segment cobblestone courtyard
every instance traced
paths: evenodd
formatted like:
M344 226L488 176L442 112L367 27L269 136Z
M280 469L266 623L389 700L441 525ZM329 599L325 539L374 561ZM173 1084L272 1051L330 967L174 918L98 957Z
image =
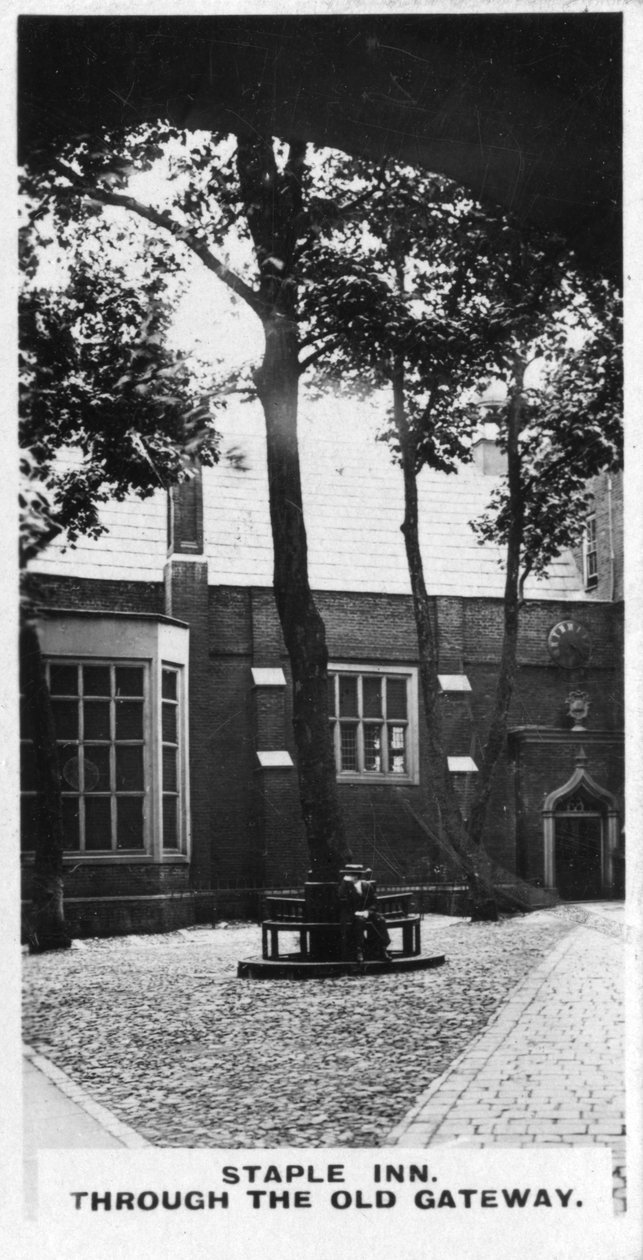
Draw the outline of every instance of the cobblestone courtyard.
M613 914L579 922L569 907L490 924L427 918L423 924L423 952L445 952L448 963L437 970L372 978L350 977L302 982L238 980L237 961L259 954L259 928L248 925L188 930L170 935L77 942L68 953L25 958L24 1041L153 1146L224 1147L427 1145L437 1143L520 1145L556 1142L612 1146L614 1154L616 1202L624 1200L622 930Z

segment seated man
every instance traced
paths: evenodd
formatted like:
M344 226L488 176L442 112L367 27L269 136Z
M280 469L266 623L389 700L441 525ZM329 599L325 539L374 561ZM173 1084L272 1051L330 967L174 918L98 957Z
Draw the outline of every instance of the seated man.
M355 956L361 963L365 955L391 961L388 951L390 937L384 916L377 910L376 885L369 868L345 868L339 888L340 913L343 926L342 938L344 955Z

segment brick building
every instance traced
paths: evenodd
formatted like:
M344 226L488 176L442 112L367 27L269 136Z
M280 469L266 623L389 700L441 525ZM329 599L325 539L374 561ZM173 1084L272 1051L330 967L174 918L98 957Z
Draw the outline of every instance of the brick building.
M307 868L294 762L288 665L271 590L272 556L262 415L250 406L225 418L224 445L230 457L170 494L113 505L105 515L109 533L66 550L54 544L31 567L42 608L42 640L57 723L68 844L66 884L67 916L76 934L151 930L254 910L260 889L300 887ZM331 663L332 717L341 801L354 858L372 866L380 885L439 885L453 876L440 846L440 821L423 766L424 722L418 697L416 637L402 535L402 478L384 443L373 441L374 418L334 399L302 410L300 440L311 583L326 626ZM527 582L519 645L519 665L506 754L496 777L489 819L488 850L509 870L570 900L623 893L622 535L620 485L600 477L584 548L557 560L545 580ZM485 507L498 469L498 452L487 437L479 441L474 462L454 477L424 471L420 478L420 516L426 576L436 618L449 762L465 815L477 771L498 667L502 622L502 556L493 546L479 546L469 524ZM28 731L24 731L24 895L29 896L31 792Z

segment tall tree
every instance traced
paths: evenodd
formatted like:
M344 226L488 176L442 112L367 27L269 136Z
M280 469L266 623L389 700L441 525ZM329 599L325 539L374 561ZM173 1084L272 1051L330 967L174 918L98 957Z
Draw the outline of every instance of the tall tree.
M318 373L335 385L390 389L390 436L402 469L405 499L404 534L418 637L421 687L428 731L428 774L450 850L457 853L471 883L476 917L493 914L493 871L482 844L494 773L504 748L516 670L519 616L524 580L531 570L539 572L574 539L588 479L601 468L619 466L620 420L618 303L606 284L582 277L559 241L521 232L504 218L484 209L443 179L422 177L392 162L378 171L330 156L326 178L336 193L344 181L361 192L359 209L348 221L338 213L324 261L327 280L310 289L310 335L318 344ZM506 404L493 418L500 423L500 441L507 454L507 475L479 529L480 537L505 543L504 628L497 684L473 805L467 825L462 819L449 774L442 730L435 627L425 580L419 535L417 477L425 466L453 472L458 460L467 457L479 414L470 399L491 377L506 383ZM538 391L528 388L525 375L532 361L540 362L546 381ZM582 349L572 347L574 333L580 334Z
M197 257L236 297L244 301L261 322L264 334L263 360L255 375L255 386L265 415L270 513L274 547L274 591L281 626L292 669L294 724L300 797L314 880L333 880L349 854L342 828L328 715L326 631L310 590L297 435L298 382L304 366L299 352L299 253L314 232L305 145L295 140L283 145L254 132L227 140L207 135L180 136L155 126L131 134L82 141L67 152L34 162L27 176L28 193L38 215L48 214L60 239L71 222L87 221L101 207L119 207L157 230L159 255L165 247L173 265L178 254ZM144 171L164 156L168 177L161 194L147 201L131 192L134 173ZM239 262L233 267L227 251ZM156 258L163 271L163 257Z
M549 307L537 322L535 309L531 341L527 329L515 336L509 348L512 355L496 365L496 375L506 387L506 402L493 413L507 457L507 475L493 495L488 511L473 525L482 541L501 542L507 551L503 606L504 628L499 676L485 744L480 780L470 813L469 834L474 845L482 842L495 769L505 748L508 720L516 673L520 610L524 602L524 587L530 572L542 576L562 551L580 542L591 497L591 480L602 471L618 471L622 466L622 418L623 414L620 303L609 286L595 286L577 274L568 272L558 289L555 284L546 295ZM582 344L570 345L571 328L582 323ZM532 367L539 368L537 384L528 386L529 374Z

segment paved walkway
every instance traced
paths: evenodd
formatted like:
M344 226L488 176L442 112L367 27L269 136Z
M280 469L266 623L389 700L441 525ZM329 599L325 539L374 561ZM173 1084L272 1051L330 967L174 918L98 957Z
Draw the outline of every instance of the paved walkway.
M614 1194L617 1210L625 1210L625 1119L622 907L612 902L567 908L579 924L517 987L480 1035L430 1087L386 1140L386 1144L416 1147L443 1145L463 1147L510 1146L523 1147L560 1144L610 1146L613 1152Z
M37 1154L39 1150L80 1148L85 1149L117 1148L150 1145L104 1108L96 1103L65 1074L46 1059L25 1047L23 1061L24 1130L23 1138L24 1160L24 1201L28 1215L34 1215L37 1202Z

